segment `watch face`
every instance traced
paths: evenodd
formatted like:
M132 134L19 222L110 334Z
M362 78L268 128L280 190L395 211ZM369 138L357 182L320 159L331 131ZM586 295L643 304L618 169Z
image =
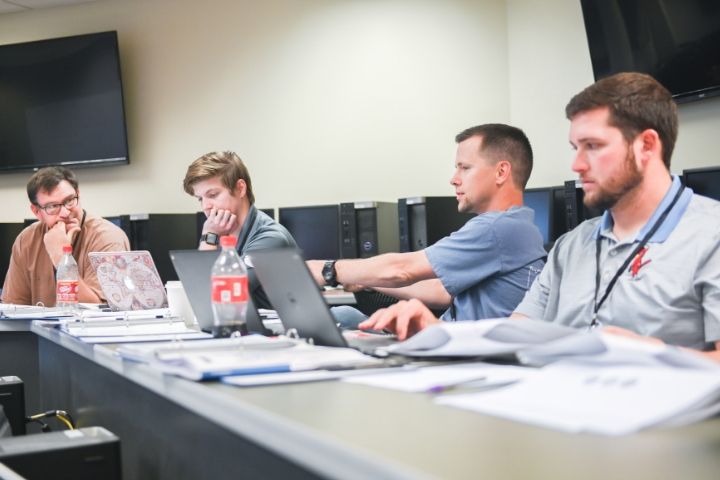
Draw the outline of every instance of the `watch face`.
M217 245L218 243L218 235L214 233L208 233L204 235L205 240L205 244L206 243L210 245Z
M322 273L323 278L326 284L332 286L337 286L336 273L334 267L334 262L326 262L323 268Z

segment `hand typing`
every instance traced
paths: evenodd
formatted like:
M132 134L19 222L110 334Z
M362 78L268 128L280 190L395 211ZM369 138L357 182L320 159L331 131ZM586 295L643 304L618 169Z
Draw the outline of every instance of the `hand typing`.
M403 340L417 333L428 326L440 322L428 308L423 303L416 299L412 299L407 301L401 301L387 308L378 310L367 320L359 324L359 328L365 330L369 329L376 330L381 330L386 329L395 332L399 340Z

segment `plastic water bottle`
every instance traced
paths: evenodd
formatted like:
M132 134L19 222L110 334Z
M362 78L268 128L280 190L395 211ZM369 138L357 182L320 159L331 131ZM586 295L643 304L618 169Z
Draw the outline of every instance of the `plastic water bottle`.
M56 280L56 306L61 308L74 310L77 309L79 292L79 272L77 264L72 255L72 249L71 245L63 245L63 255L57 267Z
M247 331L246 323L247 305L249 296L247 271L242 260L235 249L236 243L236 238L232 236L223 236L220 240L222 251L212 268L211 279L211 298L214 317L213 333L214 337L224 337L240 335L245 335Z

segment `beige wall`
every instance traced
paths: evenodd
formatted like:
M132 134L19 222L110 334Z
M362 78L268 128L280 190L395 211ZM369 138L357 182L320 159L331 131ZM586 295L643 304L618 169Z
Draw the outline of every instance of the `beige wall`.
M107 30L118 30L125 91L131 162L128 166L78 170L85 205L96 214L194 212L196 203L182 192L181 181L189 161L212 149L234 149L245 158L252 172L259 207L271 207L362 200L394 200L402 196L452 194L448 184L454 152L453 135L466 126L488 122L512 122L526 130L536 151L536 166L529 186L555 185L573 177L563 109L569 97L593 80L578 0L206 0L103 0L87 4L0 16L0 44ZM720 164L710 143L720 129L720 98L680 106L681 131L673 169ZM29 173L0 174L0 221L16 221L29 216L24 188Z
M87 4L0 16L0 44L106 30L118 30L125 93L131 165L78 170L84 205L97 214L194 211L197 203L182 191L181 182L188 163L201 154L214 149L234 149L249 163L259 207L392 199L415 195L449 195L455 133L470 125L492 121L509 122L505 0L470 1L374 0L207 0L107 0ZM0 174L0 203L13 206L2 210L0 221L15 221L28 216L24 187L29 173Z

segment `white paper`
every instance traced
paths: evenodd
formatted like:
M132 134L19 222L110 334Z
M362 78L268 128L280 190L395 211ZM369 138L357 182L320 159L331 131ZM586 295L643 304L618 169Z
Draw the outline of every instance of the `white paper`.
M635 367L631 366L591 367L561 363L548 366L526 380L503 389L486 392L439 396L437 403L569 432L586 432L610 435L628 434L647 427L682 423L678 419L698 420L697 416L689 415L694 411L705 408L707 413L715 412L720 396L720 376L717 371L700 371L663 367Z
M529 319L489 319L480 321L446 322L429 327L407 340L387 348L387 352L415 356L487 356L510 355L529 345L539 344L577 333L575 329L547 322Z
M498 365L482 363L459 364L424 367L409 371L399 372L380 372L374 375L366 375L359 377L344 378L343 381L372 386L409 392L426 392L464 386L483 387L506 385L527 378L535 373L536 369L525 367Z
M156 359L155 365L161 366L168 365L179 365L192 371L201 372L213 372L231 370L245 370L249 373L268 367L284 367L288 370L295 371L309 370L331 366L341 366L345 365L349 368L356 365L378 363L375 359L350 348L320 347L300 343L287 348L270 350L266 349L242 348L195 352L189 351L166 354Z
M111 343L127 343L150 342L168 342L181 340L185 341L192 340L199 340L212 338L212 335L202 332L194 331L188 333L170 334L136 335L114 336L102 336L82 337L83 342L92 344Z
M146 321L135 322L131 321L114 321L109 324L100 325L96 323L75 322L64 325L64 329L72 336L83 338L88 337L103 337L116 336L121 337L147 335L171 335L191 333L198 333L198 331L187 327L182 321L170 321L166 320L148 322Z
M222 378L222 382L230 385L244 387L296 383L302 383L342 379L350 377L372 375L382 372L388 372L411 371L417 367L406 365L399 367L375 368L365 368L341 370L315 370L280 373L251 375L226 376Z

